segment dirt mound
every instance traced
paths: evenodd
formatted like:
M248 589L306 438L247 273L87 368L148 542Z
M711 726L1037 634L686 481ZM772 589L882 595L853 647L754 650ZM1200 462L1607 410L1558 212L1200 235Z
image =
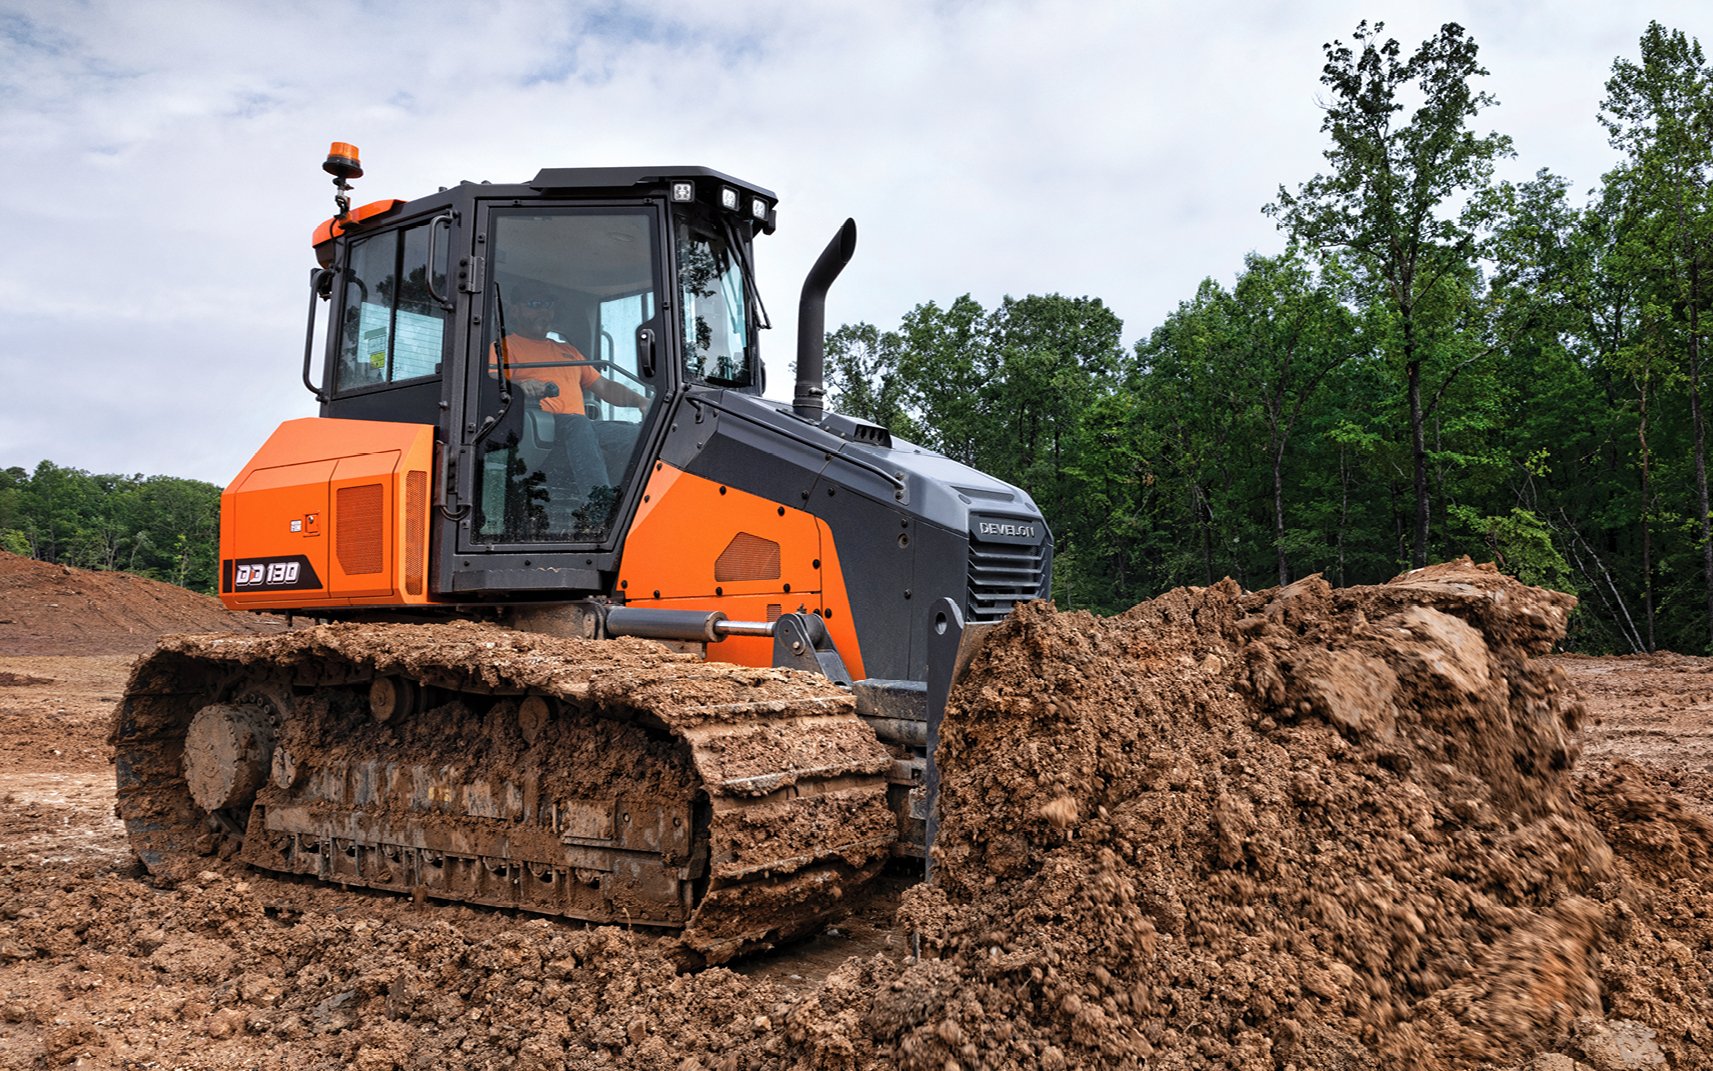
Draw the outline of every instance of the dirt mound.
M217 600L169 584L121 572L87 571L0 552L0 653L12 655L56 655L136 654L152 649L161 636L183 632L225 632L260 633L281 630L284 622L271 616L227 611Z
M1554 1071L1713 1067L1713 825L1702 805L1677 793L1681 773L1603 761L1579 773L1583 708L1546 652L1570 603L1461 562L1365 589L1331 590L1317 579L1253 595L1228 584L1173 592L1109 620L1027 606L990 636L946 719L941 756L944 798L937 882L906 893L898 943L922 954L851 957L818 984L714 969L683 974L646 930L590 929L213 871L161 889L97 862L75 872L23 852L0 861L0 1065L310 1068L975 1068L1509 1068Z
M1537 660L1561 634L1572 601L1462 562L1410 574L1388 585L1334 591L1316 577L1276 591L1246 595L1233 584L1177 591L1107 620L1027 606L1001 627L979 657L942 733L942 816L938 881L907 896L906 910L942 958L903 969L867 1023L905 1067L1472 1067L1557 1051L1590 1058L1626 1029L1683 1067L1708 1067L1712 964L1705 926L1713 832L1688 809L1632 776L1591 783L1584 809L1571 774L1583 710L1558 671Z

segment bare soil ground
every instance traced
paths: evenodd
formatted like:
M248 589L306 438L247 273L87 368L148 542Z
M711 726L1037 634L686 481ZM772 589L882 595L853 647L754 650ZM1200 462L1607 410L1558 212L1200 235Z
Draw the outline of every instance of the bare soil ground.
M1453 566L1416 583L1332 592L1314 580L1254 595L1227 585L1172 593L1111 620L1032 608L997 634L947 722L942 877L933 887L889 879L823 936L729 966L682 974L649 932L581 926L211 869L168 886L141 875L115 818L106 730L131 661L163 633L280 627L136 578L62 570L0 556L0 1068L711 1068L785 1067L1508 1068L1551 1071L1713 1066L1713 660L1667 655L1621 658L1545 657L1566 606L1473 566Z

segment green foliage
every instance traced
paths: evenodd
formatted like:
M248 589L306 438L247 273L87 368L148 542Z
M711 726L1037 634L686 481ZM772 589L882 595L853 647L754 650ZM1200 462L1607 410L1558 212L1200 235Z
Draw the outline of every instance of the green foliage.
M1366 299L1395 316L1396 331L1385 338L1382 349L1402 365L1413 482L1413 563L1422 566L1430 554L1431 481L1444 485L1446 467L1479 464L1479 460L1435 442L1430 451L1428 426L1455 377L1486 356L1483 347L1462 329L1469 317L1479 211L1497 158L1510 154L1510 139L1495 133L1477 137L1468 126L1494 99L1472 87L1472 80L1487 73L1477 62L1477 47L1459 24L1447 23L1406 60L1397 39L1378 40L1385 24L1362 22L1353 35L1354 45L1328 43L1321 81L1332 95L1322 129L1332 142L1324 154L1332 170L1306 181L1295 194L1281 186L1277 203L1266 208L1297 243L1346 256ZM1420 102L1405 123L1397 122L1411 96ZM1470 198L1470 209L1454 214L1448 207L1462 197ZM1435 440L1446 430L1441 422L1431 429Z
M1515 508L1501 516L1480 516L1475 509L1454 504L1449 510L1455 522L1467 528L1486 544L1487 552L1484 556L1492 560L1505 572L1528 584L1574 593L1576 589L1571 568L1557 547L1550 527L1530 510Z
M1640 39L1640 61L1616 60L1600 117L1613 147L1624 153L1623 161L1606 179L1609 192L1603 203L1612 216L1603 267L1616 287L1631 298L1630 312L1611 341L1613 371L1629 381L1637 401L1637 443L1644 475L1641 502L1645 582L1651 591L1654 565L1683 577L1699 570L1704 591L1698 641L1704 646L1713 636L1713 518L1710 514L1706 419L1706 341L1713 324L1713 154L1713 76L1698 42L1653 22ZM1655 560L1651 544L1655 521L1675 510L1692 519ZM1669 449L1667 437L1675 435L1675 449Z
M0 472L0 549L46 561L99 570L124 570L213 594L217 572L220 488L203 482L163 476L96 475L42 461L32 473L16 467Z
M1493 163L1511 150L1504 135L1475 133L1474 120L1495 101L1477 89L1477 48L1460 27L1448 24L1411 54L1367 23L1325 53L1327 169L1267 207L1294 242L1283 257L1248 256L1231 285L1209 279L1129 349L1120 345L1122 327L1098 299L1029 296L988 311L970 297L916 306L893 331L855 324L829 338L829 374L840 406L1031 491L1057 537L1054 596L1067 605L1113 611L1174 585L1210 583L1227 574L1253 588L1319 571L1338 584L1381 582L1415 563L1471 554L1530 582L1579 595L1569 641L1591 650L1709 649L1713 626L1713 548L1706 489L1704 348L1713 315L1713 81L1697 42L1653 24L1641 38L1639 58L1616 60L1600 119L1623 159L1582 206L1549 170L1523 183L1493 183Z

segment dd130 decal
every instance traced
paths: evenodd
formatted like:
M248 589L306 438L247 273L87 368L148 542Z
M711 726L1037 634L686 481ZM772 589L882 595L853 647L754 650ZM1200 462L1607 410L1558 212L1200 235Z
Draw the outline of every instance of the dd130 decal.
M223 591L229 593L240 592L320 589L322 584L307 557L298 555L267 558L227 559L223 562Z

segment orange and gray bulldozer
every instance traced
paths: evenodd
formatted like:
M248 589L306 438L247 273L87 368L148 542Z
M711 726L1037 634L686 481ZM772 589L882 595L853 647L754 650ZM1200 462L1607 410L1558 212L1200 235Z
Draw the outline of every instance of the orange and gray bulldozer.
M363 173L355 147L336 142L324 168L335 177L337 214L316 229L302 376L320 415L283 423L223 492L219 596L229 608L288 615L296 627L263 637L175 637L137 666L114 724L120 812L140 859L157 873L224 860L336 883L576 918L682 930L686 946L711 963L815 929L887 865L923 866L932 848L937 720L973 634L1050 590L1052 539L1025 492L823 405L824 298L856 245L848 220L812 267L801 292L794 400L767 398L757 337L768 321L754 274L753 241L776 230L776 198L769 191L702 167L545 169L521 185L465 182L426 197L350 206L350 181Z

